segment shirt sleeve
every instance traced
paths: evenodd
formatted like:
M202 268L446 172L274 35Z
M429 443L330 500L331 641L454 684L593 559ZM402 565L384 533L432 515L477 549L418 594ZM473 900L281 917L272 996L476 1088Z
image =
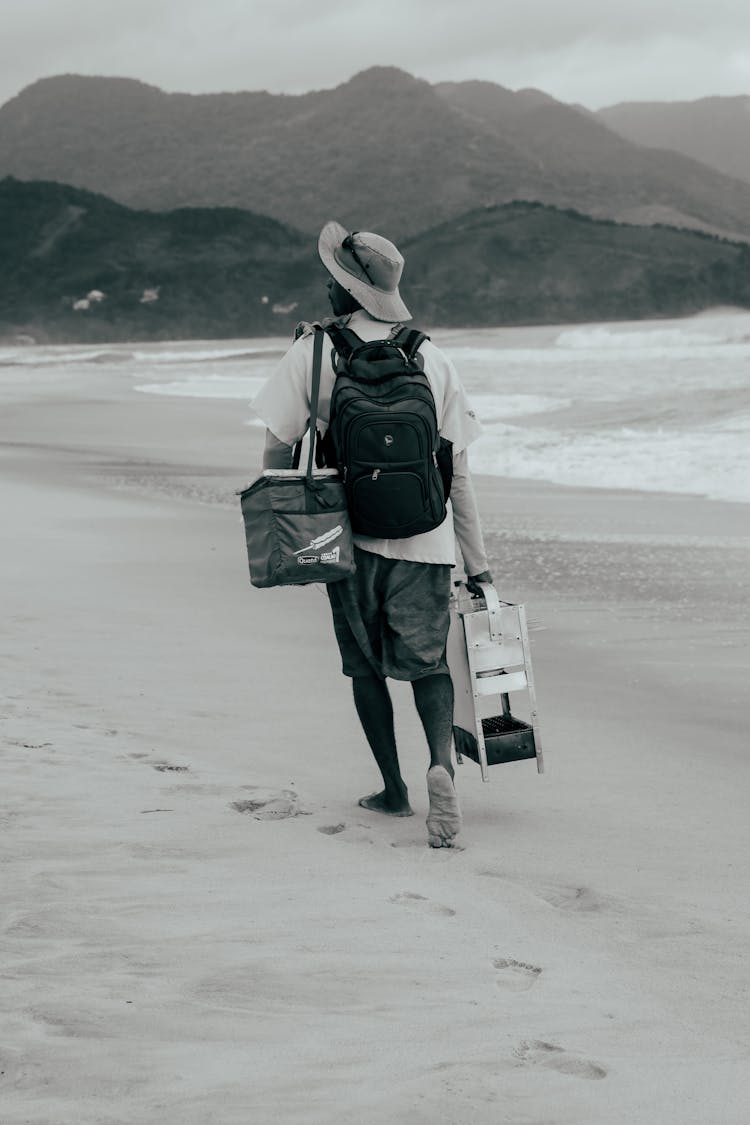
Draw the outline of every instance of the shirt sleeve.
M454 472L451 490L451 499L454 529L464 563L465 571L468 576L476 575L488 569L488 562L484 544L476 498L468 465L468 458L465 450L456 453L454 449L453 465Z
M453 363L447 355L433 345L426 342L423 346L425 353L425 365L431 365L429 369L439 376L439 382L442 392L442 402L440 406L439 429L441 436L452 443L454 452L458 453L464 450L481 435L483 429L473 409Z
M279 441L291 446L302 437L308 427L310 406L309 391L309 375L312 365L312 336L304 336L297 340L287 352L273 373L252 401L253 410Z

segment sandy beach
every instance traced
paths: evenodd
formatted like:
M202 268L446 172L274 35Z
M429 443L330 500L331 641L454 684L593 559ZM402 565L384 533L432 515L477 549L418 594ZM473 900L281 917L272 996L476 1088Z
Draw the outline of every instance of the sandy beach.
M93 369L66 382L22 371L3 377L0 449L2 512L2 804L0 1118L4 1125L331 1125L340 1121L375 1125L746 1125L750 1111L748 713L750 506L682 496L568 488L482 477L477 485L498 590L529 612L546 767L541 777L531 762L493 767L488 785L469 761L456 774L466 824L457 850L426 848L426 752L407 685L394 685L402 763L416 817L391 821L356 806L378 780L339 667L326 600L318 588L256 591L249 585L236 490L256 474L261 436L237 402L157 397Z

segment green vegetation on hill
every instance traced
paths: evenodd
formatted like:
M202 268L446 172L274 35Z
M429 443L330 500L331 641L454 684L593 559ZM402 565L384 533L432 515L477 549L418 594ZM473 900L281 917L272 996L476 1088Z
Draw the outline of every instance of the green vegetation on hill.
M750 306L750 245L733 243L712 236L663 226L636 226L596 220L571 210L563 211L538 204L517 203L473 212L402 245L409 264L409 286L412 302L425 320L445 325L532 324L647 318L688 315L716 305Z
M48 342L227 337L288 334L298 320L326 315L325 273L317 258L316 239L264 217L236 209L180 209L166 214L131 210L101 196L56 183L24 183L10 178L0 181L0 336L8 341L21 333ZM682 315L720 304L750 307L750 246L673 228L627 226L537 204L513 204L478 209L401 243L407 261L402 290L417 322L425 325L490 326Z
M180 209L166 214L130 210L103 197L58 184L41 182L25 183L9 179L0 182L0 333L19 328L36 338L48 340L160 339L274 334L296 323L295 309L279 311L305 298L319 273L307 237L268 218L233 209Z

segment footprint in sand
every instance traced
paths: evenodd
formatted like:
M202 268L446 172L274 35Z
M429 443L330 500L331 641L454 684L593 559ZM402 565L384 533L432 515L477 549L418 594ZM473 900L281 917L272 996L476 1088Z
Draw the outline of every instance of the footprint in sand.
M548 886L536 892L542 899L557 909L585 913L598 913L611 907L610 902L587 886Z
M334 825L321 826L317 828L317 832L327 835L335 835L343 832L346 828L346 824L342 822Z
M252 815L255 819L268 820L283 819L307 814L300 808L298 795L293 790L273 790L244 786L255 791L251 798L236 801L231 803L230 807L238 812Z
M41 1063L30 1058L30 1052L16 1049L3 1049L0 1053L0 1074L4 1087L9 1090L18 1091L28 1090L37 1091L44 1072L44 1068Z
M614 900L600 895L589 887L572 885L555 885L531 886L523 885L540 899L559 910L593 914L605 911L609 912L618 911L618 906ZM480 868L475 871L478 876L504 880L517 884L518 880L511 877L504 871L492 868Z
M511 991L525 991L532 987L542 972L541 967L509 958L497 958L492 961L493 967L499 971L496 983L499 987Z
M530 1041L522 1041L513 1053L523 1065L539 1065L573 1077L590 1080L602 1080L608 1075L606 1069L590 1060L579 1057L566 1051L560 1046L544 1041L534 1040Z
M419 894L407 891L390 897L389 902L405 906L409 909L422 913L447 917L455 916L456 912L453 908L434 902Z
M160 761L158 762L150 762L151 767L159 772L179 772L177 773L189 772L189 766L181 765L176 765L166 762Z

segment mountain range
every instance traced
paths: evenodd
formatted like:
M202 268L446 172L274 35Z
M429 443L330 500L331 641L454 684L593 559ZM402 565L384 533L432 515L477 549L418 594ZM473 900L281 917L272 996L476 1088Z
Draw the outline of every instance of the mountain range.
M240 207L312 234L331 216L353 228L381 230L399 241L474 210L518 200L536 201L600 218L643 224L662 222L750 241L750 183L740 177L745 163L734 161L732 176L681 152L665 133L662 148L647 147L642 135L634 139L632 120L616 107L596 115L533 90L511 91L490 82L428 83L395 68L376 66L337 87L294 96L255 92L194 95L168 93L134 80L67 75L40 80L0 107L0 176L61 182L96 192L133 208L167 210L183 207Z
M750 182L750 96L709 97L687 102L640 102L620 103L598 111L597 116L605 125L636 144L676 151L713 167L727 175Z
M166 213L131 209L100 195L56 183L0 180L0 339L10 343L22 336L41 342L91 342L121 340L289 335L297 321L326 315L325 273L317 257L315 236L237 208L181 208ZM693 231L619 224L536 203L518 202L479 208L402 241L406 263L401 292L420 326L489 326L684 315L715 305L750 306L750 246Z

